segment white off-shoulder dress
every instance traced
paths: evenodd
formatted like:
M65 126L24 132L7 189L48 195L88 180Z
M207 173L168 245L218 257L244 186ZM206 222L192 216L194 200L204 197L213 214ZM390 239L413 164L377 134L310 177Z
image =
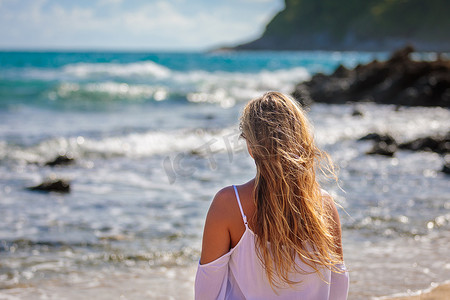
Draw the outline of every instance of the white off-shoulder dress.
M270 286L264 267L257 255L255 244L255 235L248 226L247 219L243 211L238 192L235 186L233 186L246 229L237 245L227 253L212 262L205 264L199 264L195 281L195 300L204 300L221 299L228 300L255 300L278 299L333 300L343 300L347 299L349 283L349 276L344 264L337 266L343 273L334 273L324 267L322 271L322 278L299 259L298 264L307 274L293 273L291 279L300 283L293 286L274 290Z

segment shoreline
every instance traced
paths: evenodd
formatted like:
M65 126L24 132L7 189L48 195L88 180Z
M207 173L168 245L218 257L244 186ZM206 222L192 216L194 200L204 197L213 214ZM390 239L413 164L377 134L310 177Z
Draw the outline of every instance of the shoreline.
M37 294L42 297L59 298L63 296L69 299L78 299L81 294L85 298L101 300L105 299L110 299L112 295L120 295L129 299L166 299L170 295L176 299L193 299L194 275L195 267L190 266L181 269L183 275L188 275L174 280L175 273L166 271L163 267L154 274L150 274L142 269L139 273L129 274L115 274L110 277L97 277L92 281L79 280L66 282L61 282L57 280L50 280L37 284L21 285L4 289L0 289L0 299L10 300L21 299L35 299ZM433 284L427 289L394 294L395 295L376 297L370 297L370 299L377 300L443 300L450 299L450 280L440 284ZM151 288L154 284L158 284L158 288ZM364 299L357 295L355 295L359 299ZM128 283L132 283L131 287Z
M432 284L431 287L423 290L415 291L409 291L405 293L388 296L380 297L374 299L381 300L443 300L450 299L450 281L448 281L438 284Z

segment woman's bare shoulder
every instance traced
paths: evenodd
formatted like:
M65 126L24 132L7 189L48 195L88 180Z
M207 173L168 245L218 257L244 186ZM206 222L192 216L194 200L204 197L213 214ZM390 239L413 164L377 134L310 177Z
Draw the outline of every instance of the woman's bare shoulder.
M218 191L215 195L211 204L211 208L216 209L227 208L230 206L231 202L230 200L234 197L234 191L233 186L226 186Z
M233 209L233 204L235 204L235 201L232 201L234 196L234 191L232 186L228 186L219 190L215 195L210 205L207 218L214 220L217 222L228 225L232 216L231 212Z
M226 186L217 192L215 196L211 205L211 208L215 210L219 210L225 209L234 208L238 207L237 202L235 191L233 186ZM254 186L254 179L240 185L236 185L242 203L243 197L246 194L250 191L251 192Z
M203 236L202 251L200 262L202 264L208 263L218 258L228 252L230 248L230 234L229 230L231 221L230 212L230 199L232 190L232 187L226 187L217 192L208 211L205 223Z

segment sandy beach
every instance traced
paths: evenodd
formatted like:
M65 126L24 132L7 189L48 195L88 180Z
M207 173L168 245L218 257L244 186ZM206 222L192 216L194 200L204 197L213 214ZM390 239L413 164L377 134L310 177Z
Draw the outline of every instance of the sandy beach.
M441 300L450 299L450 283L446 283L441 285L440 285L427 290L422 291L418 293L414 293L414 295L398 297L388 298L383 298L381 299L402 300Z

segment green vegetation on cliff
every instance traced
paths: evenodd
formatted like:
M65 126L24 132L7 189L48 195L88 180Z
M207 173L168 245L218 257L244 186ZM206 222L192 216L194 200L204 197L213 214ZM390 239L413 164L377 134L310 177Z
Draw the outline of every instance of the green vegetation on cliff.
M416 42L420 45L430 43L434 45L450 45L450 0L444 0L304 0L285 0L285 9L278 13L267 26L261 39L241 46L251 48L270 48L270 44L277 43L275 47L297 48L308 48L308 43L312 47L321 45L325 48L333 48L333 44L339 48L351 47L361 42L368 43L373 46L398 41L398 40ZM298 39L304 39L302 44Z

